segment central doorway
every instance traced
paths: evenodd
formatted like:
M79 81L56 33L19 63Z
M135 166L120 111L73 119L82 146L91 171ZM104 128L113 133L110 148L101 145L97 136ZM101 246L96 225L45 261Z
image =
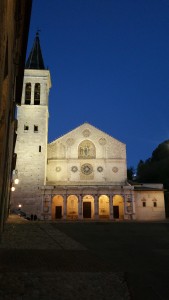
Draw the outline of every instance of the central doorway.
M83 202L83 218L91 218L91 202L85 202L87 201Z
M62 206L56 206L55 209L55 218L57 219L61 219L62 217Z

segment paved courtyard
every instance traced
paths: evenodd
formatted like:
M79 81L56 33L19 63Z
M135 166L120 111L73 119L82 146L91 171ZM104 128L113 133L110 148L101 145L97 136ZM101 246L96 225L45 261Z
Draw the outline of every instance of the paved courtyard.
M142 300L169 299L169 286L168 282L169 274L169 222L162 223L94 222L43 222L39 221L35 222L28 221L12 214L7 222L0 246L0 300L11 299L15 300L40 299L44 300L57 299L90 299L106 300L109 299L134 299Z

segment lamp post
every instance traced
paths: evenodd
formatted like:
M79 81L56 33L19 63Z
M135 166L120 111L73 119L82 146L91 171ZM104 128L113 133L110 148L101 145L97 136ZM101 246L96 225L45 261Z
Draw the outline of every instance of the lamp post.
M17 177L14 181L15 184L18 184L19 183L19 179Z
M16 178L12 180L12 185L11 190L13 193L15 190L15 186L13 184L18 185L19 183L18 174L18 170L15 170L14 173L16 177L14 177Z

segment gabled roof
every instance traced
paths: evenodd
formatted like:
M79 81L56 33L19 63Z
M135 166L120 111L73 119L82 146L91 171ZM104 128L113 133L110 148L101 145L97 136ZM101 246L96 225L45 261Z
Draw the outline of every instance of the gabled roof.
M39 35L37 31L33 46L25 66L26 69L45 70L44 62L43 59L40 44Z
M139 191L163 191L165 190L162 183L140 183L128 180L128 183L135 188L134 189L134 190Z
M71 130L65 134L54 140L48 143L50 144L47 145L50 145L56 142L57 141L61 140L60 139L68 137L69 135L76 132L80 130L81 131L87 129L91 130L93 129L99 132L104 135L105 135L111 139L121 144L125 145L124 143L111 136L103 131L94 126L87 122L84 123L79 126L78 126L72 130Z

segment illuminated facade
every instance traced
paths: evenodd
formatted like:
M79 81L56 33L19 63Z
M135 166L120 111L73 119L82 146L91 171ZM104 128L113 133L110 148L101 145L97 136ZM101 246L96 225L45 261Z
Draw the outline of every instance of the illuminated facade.
M126 155L126 145L98 129L88 123L85 123L49 144L47 152L47 170L46 185L42 187L41 196L42 194L42 217L45 219L91 219L96 220L101 219L114 220L156 220L165 218L164 203L164 195L162 185L130 185L127 180Z
M76 220L89 219L96 220L100 219L115 220L159 220L165 218L163 185L132 185L128 183L127 178L126 145L88 123L85 123L49 144L47 143L48 129L48 97L51 84L49 71L45 69L40 49L39 37L37 36L26 66L22 99L22 104L18 111L18 127L16 148L17 158L17 175L20 181L12 198L12 206L15 207L22 204L22 210L30 214L36 214L39 219L57 220L58 219ZM39 66L34 58L39 55L41 64Z

